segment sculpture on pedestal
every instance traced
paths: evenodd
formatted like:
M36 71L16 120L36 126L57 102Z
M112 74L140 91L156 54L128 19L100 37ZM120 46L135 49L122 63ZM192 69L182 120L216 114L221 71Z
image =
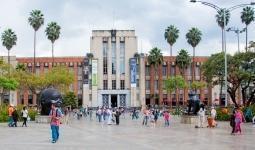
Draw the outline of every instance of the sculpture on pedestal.
M51 108L51 104L54 103L55 103L57 107L60 107L62 103L62 98L61 94L57 89L51 88L46 88L48 89L44 89L41 93L41 97L40 95L42 109L41 110L41 115L49 115Z
M189 94L188 107L188 115L197 115L198 110L199 112L200 106L200 101L197 94L193 91L192 90Z

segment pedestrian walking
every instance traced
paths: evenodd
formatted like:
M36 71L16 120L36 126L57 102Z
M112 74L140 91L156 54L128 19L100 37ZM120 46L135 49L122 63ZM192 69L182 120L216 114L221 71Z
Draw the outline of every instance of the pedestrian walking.
M204 127L205 117L205 109L203 105L202 105L198 113L198 127L203 128Z
M245 122L244 116L241 110L240 109L239 107L235 113L235 133L241 132L239 133L241 134L242 133L241 128L241 123Z
M165 127L169 127L170 125L169 118L170 120L170 115L168 111L165 111L163 114L164 119L165 123L165 125L164 123Z
M234 135L235 131L235 114L236 110L234 109L230 117L230 126L232 127L232 131L231 134Z
M59 138L59 134L60 136L59 132L60 120L62 116L62 114L60 110L58 109L60 108L57 108L55 103L54 102L51 106L51 110L49 115L51 120L50 123L52 134L52 143L56 143Z
M94 120L93 119L92 116L93 118L93 112L92 107L91 109L90 107L88 112L90 117L90 121Z
M120 121L120 117L121 113L119 109L117 109L114 115L115 115L116 125L119 125Z
M144 115L142 126L143 125L147 126L148 121L150 112L146 107L143 112L143 116Z
M23 126L27 127L28 111L26 107L27 106L24 106L21 112L21 115L23 119L23 121L22 128Z
M8 126L11 127L13 123L13 119L12 115L14 110L14 106L15 105L11 104L10 105L8 108L8 118L9 116L8 121Z
M13 124L12 125L13 127L17 127L17 123L18 119L19 118L18 113L15 107L14 108L13 106L14 110L12 114L13 120Z
M64 122L66 125L69 124L69 116L70 118L69 108L67 106L64 110Z

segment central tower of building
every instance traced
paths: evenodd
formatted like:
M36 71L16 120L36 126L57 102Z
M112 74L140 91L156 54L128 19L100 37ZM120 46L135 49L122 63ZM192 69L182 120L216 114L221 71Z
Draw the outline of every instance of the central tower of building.
M140 60L144 57L134 58L134 56L137 52L137 38L134 30L92 30L92 36L90 39L90 56L85 58L84 67L85 76L83 88L83 104L94 107L100 106L115 107L134 107L141 106L145 94L141 94L141 90L138 86L142 84L144 85L143 80L139 80L141 76L140 65Z

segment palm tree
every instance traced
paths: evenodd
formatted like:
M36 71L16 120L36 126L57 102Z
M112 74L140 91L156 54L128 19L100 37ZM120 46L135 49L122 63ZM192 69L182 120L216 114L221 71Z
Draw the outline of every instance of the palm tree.
M179 36L179 31L174 25L170 25L165 31L165 32L164 36L168 43L169 43L170 47L170 56L172 56L172 47L174 43L175 43Z
M18 71L25 71L26 69L25 65L20 63L18 63L15 69Z
M30 12L30 17L28 19L29 24L33 27L34 31L34 67L33 71L35 74L36 59L35 61L36 53L36 33L39 29L44 23L44 17L43 19L44 15L43 15L40 10L32 10L32 12Z
M5 46L8 51L8 65L10 65L10 51L13 46L16 45L17 40L17 36L14 31L10 30L12 29L9 29L5 30L2 34L2 38L1 36L2 40L2 45Z
M46 33L47 38L51 41L52 45L52 64L54 67L54 42L58 39L60 35L60 31L61 27L55 22L50 22L47 27L45 31Z
M195 74L195 70L194 72L195 68L194 65L195 61L194 63L195 52L195 48L199 43L201 40L202 33L201 32L198 28L193 28L195 27L191 28L187 34L186 35L187 42L193 47L193 53L192 68L192 81L194 80Z
M152 66L154 67L154 78L155 78L157 73L156 72L158 71L158 67L162 64L163 60L163 56L161 51L162 50L156 47L155 47L151 49L149 53L148 59L148 63ZM150 78L151 81L150 82L151 87L154 83L153 84L154 80L155 79ZM159 78L159 84L161 81ZM158 76L160 77L160 75ZM153 89L155 90L155 88ZM155 93L155 91L153 92ZM155 95L154 93L153 95Z
M187 51L188 50L181 49L177 56L176 57L176 64L178 67L180 71L180 73L183 77L185 80L185 68L186 70L191 63L191 59ZM184 103L185 101L185 93L186 93L184 88ZM177 100L179 99L177 96ZM179 106L179 101L178 104Z
M248 6L248 7L243 8L243 11L241 13L241 19L243 24L244 22L246 26L245 30L246 28L246 46L245 48L247 52L248 49L247 48L248 34L248 26L253 20L254 22L254 12L253 8Z
M224 43L223 45L224 41L223 43L224 39L223 36L225 27L229 23L230 18L230 14L229 10L228 10L224 8L225 9L219 9L221 10L217 11L217 13L215 17L216 17L216 21L221 28L222 30L222 52L224 49ZM225 25L224 27L224 11L225 13Z

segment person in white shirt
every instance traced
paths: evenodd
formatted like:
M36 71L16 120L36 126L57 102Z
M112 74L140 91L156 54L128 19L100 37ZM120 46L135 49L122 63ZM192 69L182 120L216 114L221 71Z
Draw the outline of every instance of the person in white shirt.
M27 106L24 106L22 112L21 112L23 120L22 128L25 124L25 127L27 127L28 111L27 108L25 107Z
M211 116L214 120L216 117L217 113L214 107L212 107L211 112Z
M205 117L205 111L204 107L201 107L198 113L198 127L204 128L202 127L204 127Z

